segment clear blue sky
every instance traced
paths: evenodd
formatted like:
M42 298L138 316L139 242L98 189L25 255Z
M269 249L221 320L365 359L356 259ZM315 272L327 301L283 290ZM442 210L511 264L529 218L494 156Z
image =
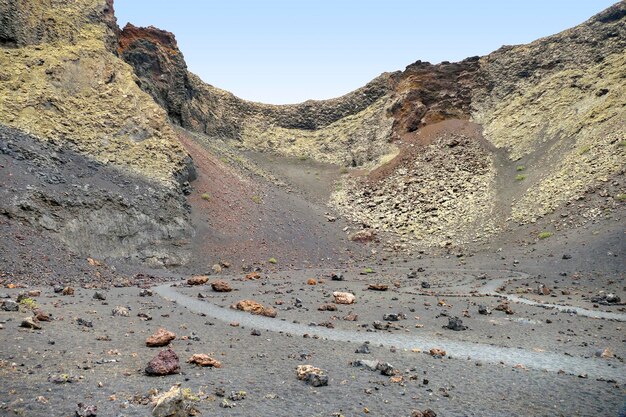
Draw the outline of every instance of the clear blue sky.
M173 32L191 70L208 83L230 91L242 98L269 103L293 103L311 99L323 99L339 96L361 86L382 72L400 70L418 59L435 63L445 60L456 61L469 56L486 54L505 44L520 44L555 33L582 22L615 2L611 0L427 0L372 1L368 0L321 0L309 1L287 0L206 0L115 0L115 7L120 27L130 22L137 26L154 26Z

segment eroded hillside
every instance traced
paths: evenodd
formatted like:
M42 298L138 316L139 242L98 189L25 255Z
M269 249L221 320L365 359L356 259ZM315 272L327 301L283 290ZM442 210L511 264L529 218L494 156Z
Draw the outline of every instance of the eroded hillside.
M344 167L362 167L366 169L344 177L332 199L332 205L353 221L375 230L391 232L399 239L437 245L466 243L483 239L514 224L533 223L569 204L604 182L623 184L626 91L624 87L625 3L621 2L574 28L526 45L504 47L488 56L470 58L458 63L431 64L418 61L401 72L383 74L363 88L331 101L311 101L296 105L274 106L248 102L207 84L188 72L173 36L153 28L126 27L121 35L120 54L135 67L144 88L164 103L172 118L184 127L211 136L231 139L237 147L337 164ZM474 121L484 128L469 134L436 128L437 138L420 130L447 120ZM449 142L456 136L461 146L450 147ZM168 89L161 83L172 78Z

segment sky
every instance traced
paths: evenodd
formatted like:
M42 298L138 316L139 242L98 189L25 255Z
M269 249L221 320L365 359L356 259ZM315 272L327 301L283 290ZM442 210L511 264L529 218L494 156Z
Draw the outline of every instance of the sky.
M129 21L136 26L153 26L173 32L190 70L211 85L227 90L244 99L275 104L297 103L310 99L326 99L339 96L358 88L382 73L401 70L416 60L433 62L456 61L471 56L488 54L501 46L527 43L577 25L615 2L602 0L427 0L372 1L368 0L220 0L115 0L115 11L121 28Z

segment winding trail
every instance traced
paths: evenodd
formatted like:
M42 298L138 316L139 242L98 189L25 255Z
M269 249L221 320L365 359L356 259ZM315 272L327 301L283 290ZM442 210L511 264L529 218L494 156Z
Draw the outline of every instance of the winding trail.
M205 300L201 300L181 294L170 284L162 284L154 289L157 294L164 298L175 302L197 313L202 313L227 323L236 321L245 326L276 332L282 332L300 336L313 333L320 337L335 341L357 343L369 342L386 346L394 346L401 349L420 349L427 352L434 347L442 348L456 358L466 358L494 364L502 363L509 366L522 365L529 368L554 372L562 371L574 375L586 374L591 378L617 381L622 384L626 383L626 367L623 363L596 358L575 357L552 352L539 352L523 349L501 347L478 343L448 340L441 337L379 333L361 333L352 331L317 327L313 329L309 326L250 314L217 306ZM496 293L495 289L510 279L524 279L528 275L516 271L517 276L495 279L480 287L479 295L503 297L512 301L547 308L553 308L570 312L575 311L579 316L626 321L626 315L614 313L600 312L574 307L540 303L514 296ZM509 274L513 271L497 271ZM465 273L475 271L459 270Z

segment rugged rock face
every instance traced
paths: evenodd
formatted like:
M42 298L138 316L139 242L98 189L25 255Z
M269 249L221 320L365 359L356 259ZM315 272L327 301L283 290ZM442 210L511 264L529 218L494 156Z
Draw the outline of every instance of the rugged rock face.
M163 184L133 175L94 160L70 149L65 143L43 142L37 138L0 125L0 164L3 168L0 183L0 214L22 221L53 234L77 254L106 258L120 258L154 265L174 265L185 263L189 255L189 249L184 245L192 233L189 222L189 212L181 195Z
M188 256L187 251L179 245L191 235L188 210L180 186L194 177L190 159L178 141L165 112L135 84L137 79L131 68L116 56L118 31L111 0L43 1L2 1L0 7L0 156L4 163L1 171L3 186L0 213L48 231L77 253L104 258L120 258L146 262L155 265L184 263Z
M0 19L3 23L0 34L3 47L0 54L0 122L46 139L71 143L76 150L101 162L124 167L160 181L173 182L177 174L186 171L188 162L186 153L177 140L164 111L136 86L136 77L129 66L113 54L112 39L116 38L117 28L110 0L81 0L70 2L30 1L3 1L0 11Z

